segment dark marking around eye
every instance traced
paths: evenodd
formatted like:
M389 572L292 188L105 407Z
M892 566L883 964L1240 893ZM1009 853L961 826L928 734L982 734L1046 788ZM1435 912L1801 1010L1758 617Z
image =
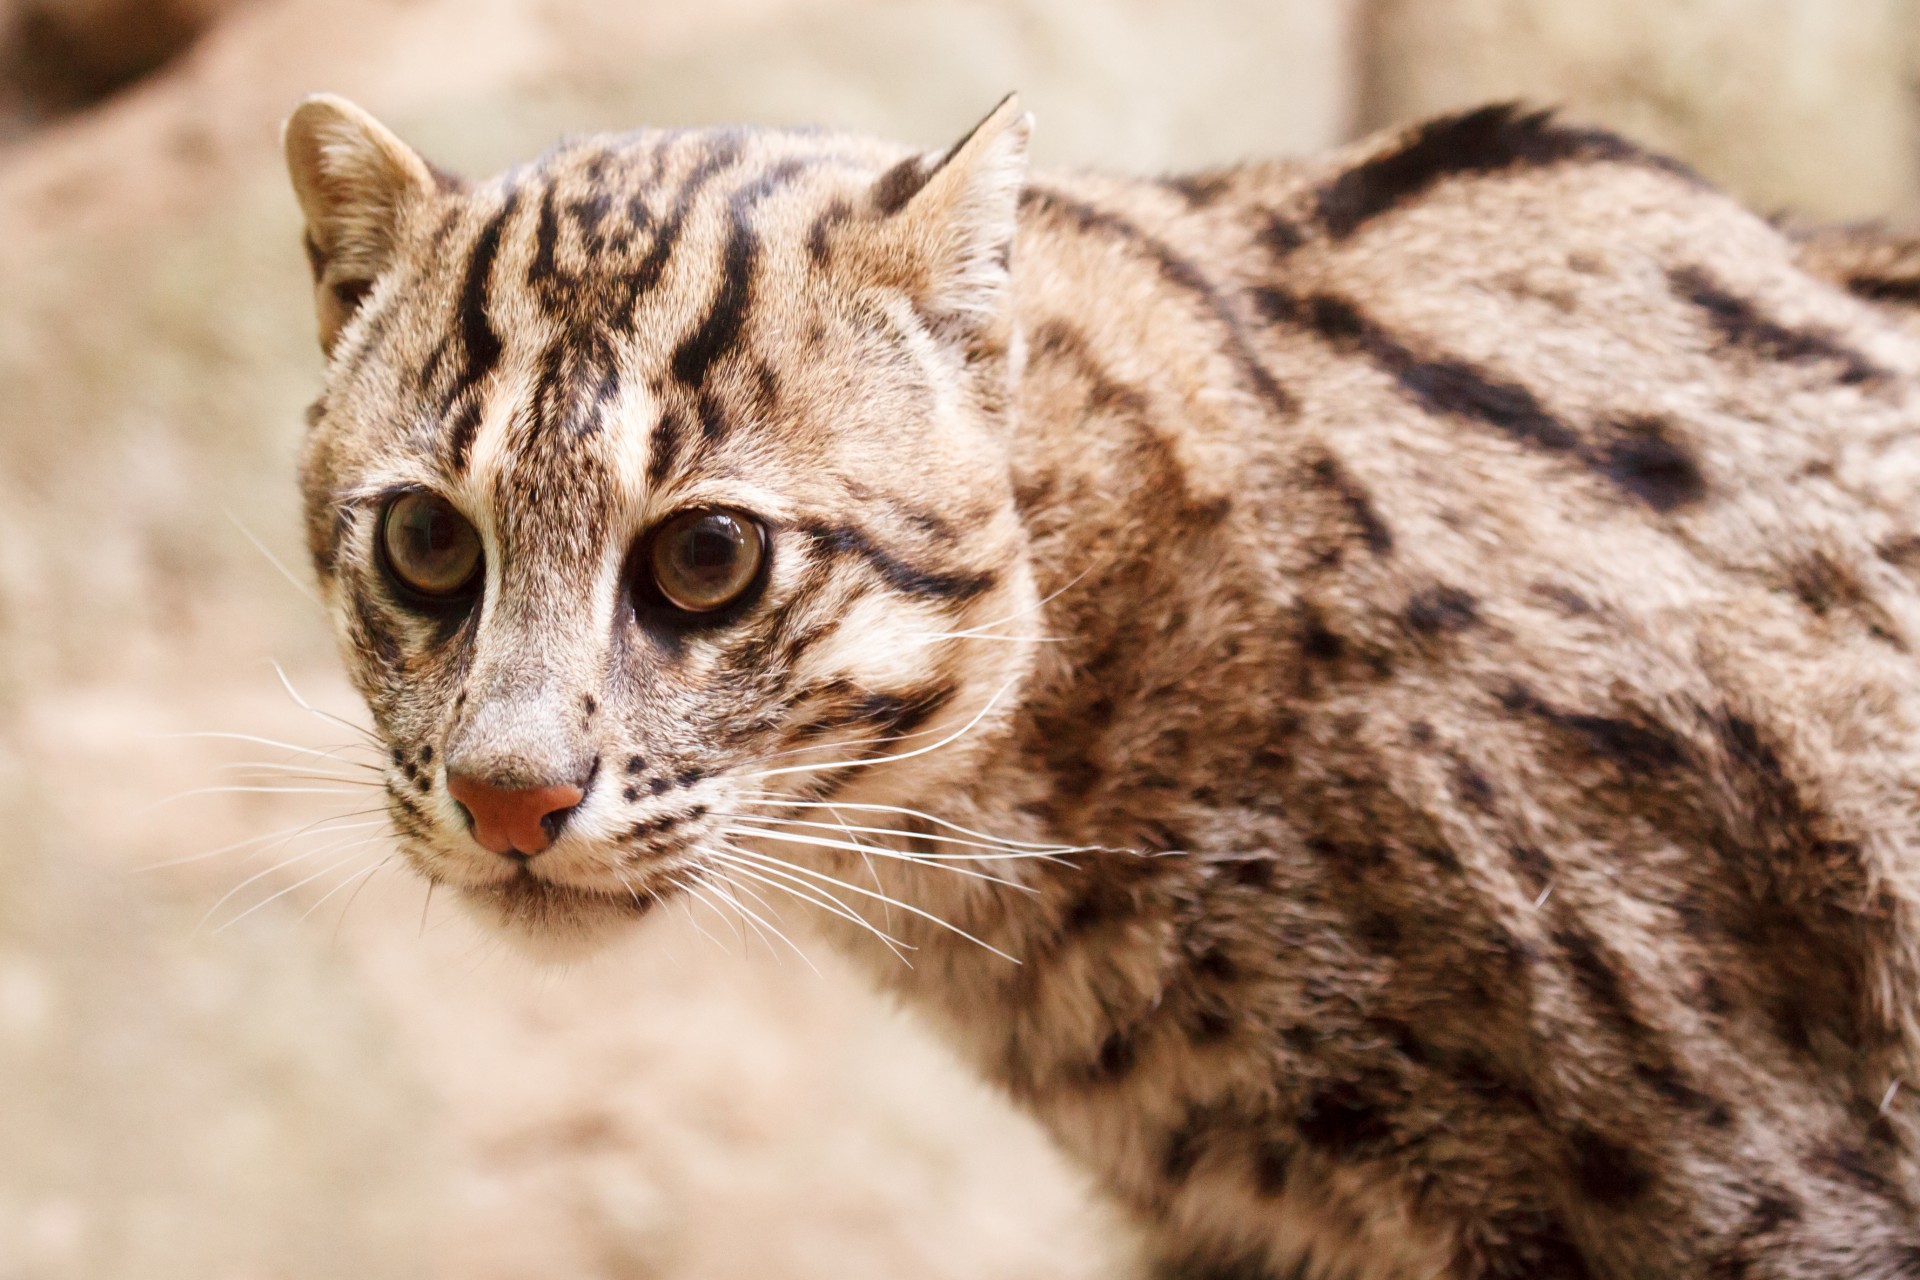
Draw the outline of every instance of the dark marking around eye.
M1315 200L1320 220L1334 239L1347 238L1372 219L1413 200L1452 176L1489 174L1579 161L1633 163L1699 182L1694 173L1678 162L1643 151L1613 133L1555 124L1551 111L1525 111L1516 103L1493 105L1424 123L1400 147L1355 165L1321 188Z
M1788 363L1832 361L1841 367L1840 382L1846 386L1885 381L1890 375L1825 331L1788 327L1762 313L1756 303L1733 294L1699 267L1689 266L1669 271L1669 280L1675 293L1702 310L1725 346L1748 352L1765 359Z
M647 469L649 481L654 487L660 486L671 472L677 460L687 433L686 420L680 412L670 408L663 410L650 439L650 455Z
M969 599L989 589L996 579L990 572L966 573L925 570L908 564L875 545L865 533L849 525L810 525L802 529L821 553L831 556L852 556L865 562L885 584L902 594L960 600Z

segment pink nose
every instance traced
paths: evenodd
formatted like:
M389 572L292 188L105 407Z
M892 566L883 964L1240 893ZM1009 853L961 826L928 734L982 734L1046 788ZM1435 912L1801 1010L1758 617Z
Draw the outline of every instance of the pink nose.
M501 788L457 773L448 778L448 793L468 811L475 840L492 852L503 854L514 852L529 855L540 853L552 842L544 820L579 805L585 793L577 786L559 785L520 789Z

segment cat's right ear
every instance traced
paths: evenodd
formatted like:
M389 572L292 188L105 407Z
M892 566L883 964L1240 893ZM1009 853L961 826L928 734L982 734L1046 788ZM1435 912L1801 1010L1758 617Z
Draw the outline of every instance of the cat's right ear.
M400 223L411 202L429 197L436 188L437 173L426 161L368 113L342 97L318 93L302 99L284 125L283 142L292 186L306 219L305 244L315 283L319 335L323 350L331 351L341 329L397 252Z

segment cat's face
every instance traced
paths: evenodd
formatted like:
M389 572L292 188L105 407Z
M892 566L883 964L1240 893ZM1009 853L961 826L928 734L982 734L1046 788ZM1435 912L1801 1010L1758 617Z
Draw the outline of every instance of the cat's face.
M329 370L302 465L309 545L353 674L389 749L388 806L413 865L527 939L563 944L593 937L714 872L778 875L746 857L778 818L791 836L833 816L809 803L903 803L965 766L975 724L993 723L1012 705L1030 646L978 639L1025 635L1035 599L1006 469L1005 401L1012 341L1004 291L1028 121L1006 105L945 156L909 157L837 136L712 131L589 139L481 186L447 180L350 103L307 100L287 125L289 164L305 214ZM787 841L778 856L804 866L806 844Z

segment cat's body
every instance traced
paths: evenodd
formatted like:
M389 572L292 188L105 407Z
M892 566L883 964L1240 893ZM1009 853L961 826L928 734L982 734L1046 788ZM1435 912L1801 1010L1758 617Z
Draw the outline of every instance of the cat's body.
M334 365L306 458L311 542L360 682L394 751L393 810L415 864L523 932L584 934L689 884L764 919L782 890L936 1022L1155 1229L1168 1274L1189 1277L1920 1277L1914 1011L1920 991L1920 580L1920 342L1874 302L1909 282L1866 273L1848 291L1803 272L1871 262L1837 242L1801 248L1688 175L1606 136L1499 109L1444 121L1310 165L1250 167L1174 183L1021 175L1025 122L1005 109L941 158L830 135L712 133L587 140L479 189L440 178L352 108L319 100L289 130ZM632 581L656 527L703 508L764 519L769 558L756 583L714 616L668 611ZM396 493L440 493L480 532L483 576L429 608L393 589L374 546ZM529 855L480 849L447 791L449 771L516 795L551 786L585 796ZM1003 842L1100 848L1044 860Z

